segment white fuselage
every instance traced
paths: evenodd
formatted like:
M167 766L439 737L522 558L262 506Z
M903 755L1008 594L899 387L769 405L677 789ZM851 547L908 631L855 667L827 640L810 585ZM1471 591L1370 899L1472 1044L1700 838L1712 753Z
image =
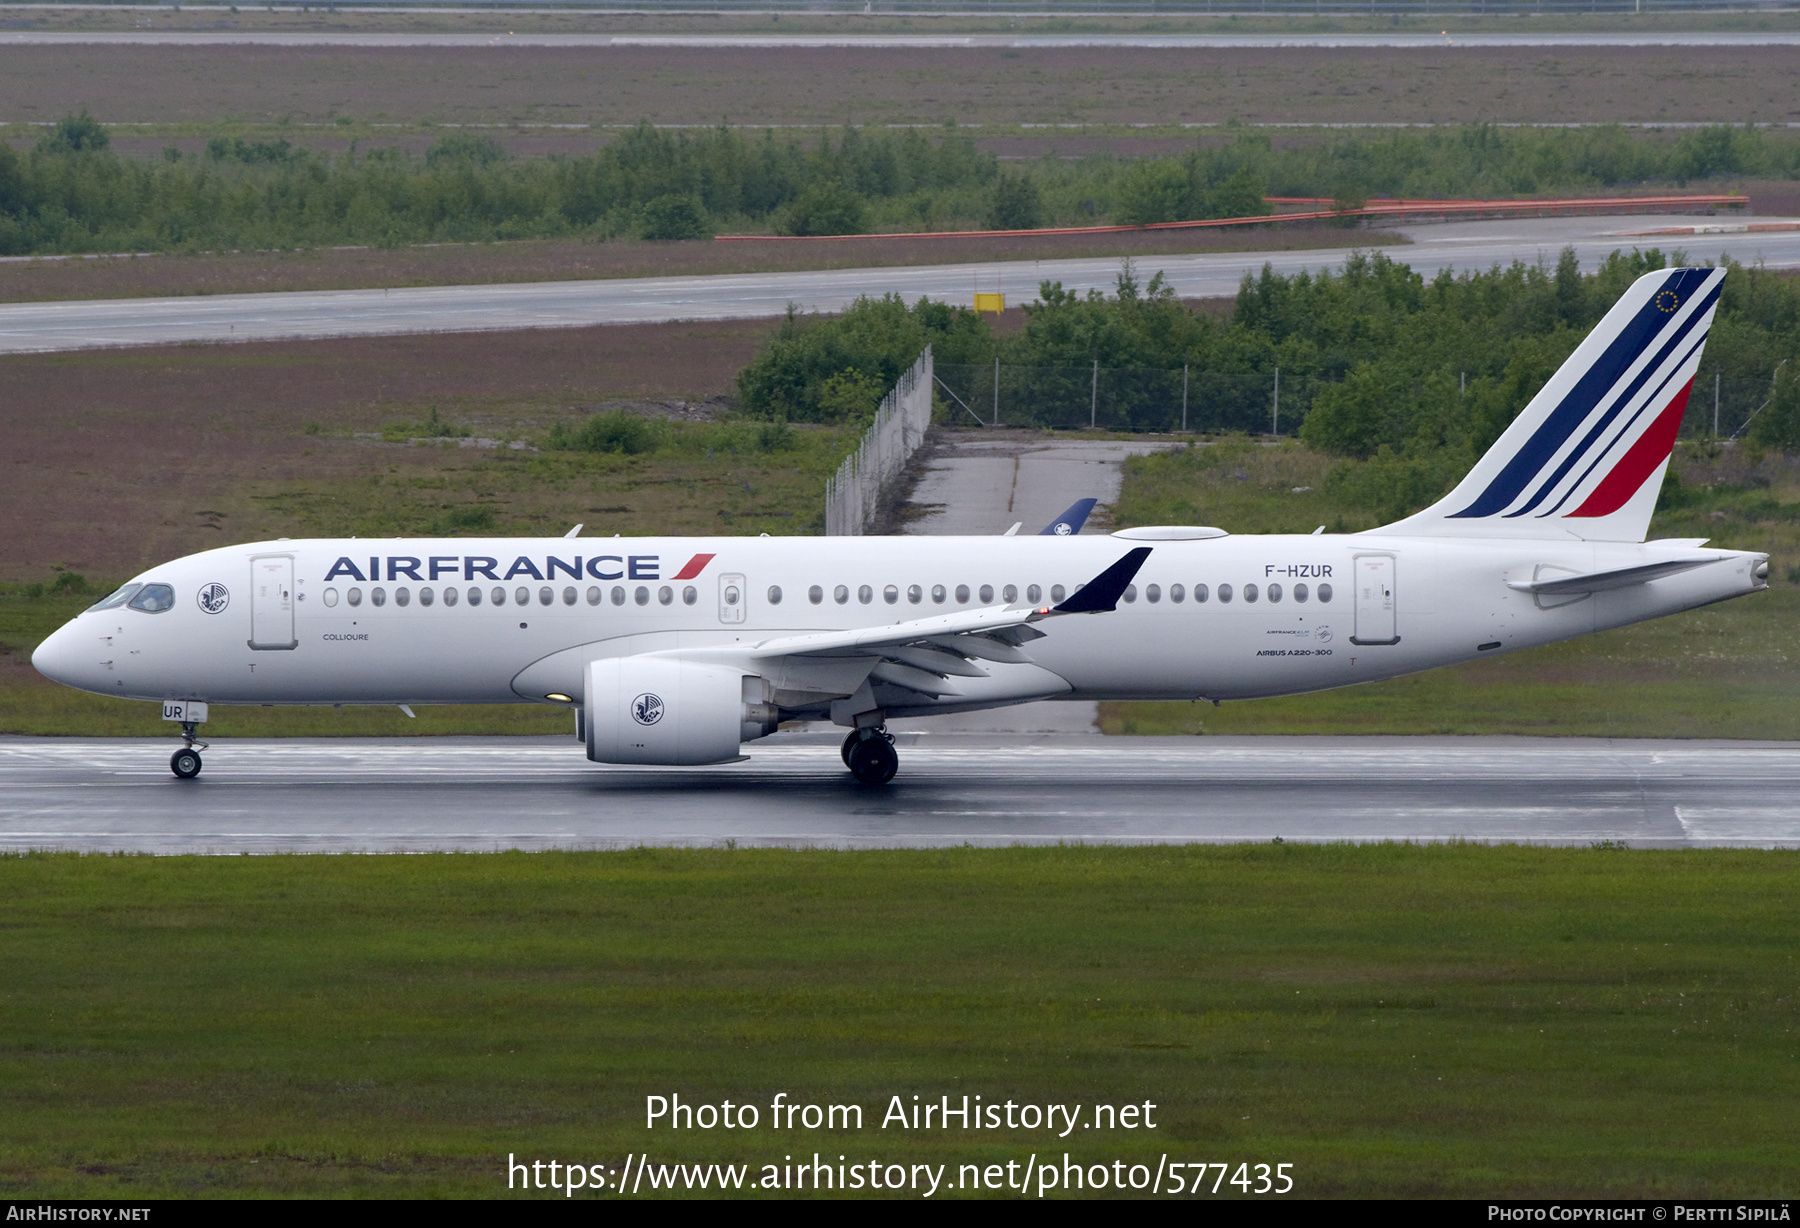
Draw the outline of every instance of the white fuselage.
M1032 664L996 667L992 679L949 679L947 693L888 702L889 714L960 710L1037 699L1242 699L1305 692L1370 681L1563 639L1680 611L1761 589L1760 555L1674 543L1626 544L1360 535L1245 536L1142 542L1105 537L492 539L275 541L210 550L146 571L137 580L173 588L173 607L152 614L124 607L86 612L59 630L33 656L42 673L76 688L126 698L244 705L580 702L588 661L650 653L694 653L725 661L779 635L875 627L989 606L1053 603L1141 544L1153 549L1116 612L1044 619L1024 651ZM1683 573L1581 597L1549 599L1508 588L1508 582L1603 571L1674 559L1706 561ZM795 689L782 701L785 717L807 707Z

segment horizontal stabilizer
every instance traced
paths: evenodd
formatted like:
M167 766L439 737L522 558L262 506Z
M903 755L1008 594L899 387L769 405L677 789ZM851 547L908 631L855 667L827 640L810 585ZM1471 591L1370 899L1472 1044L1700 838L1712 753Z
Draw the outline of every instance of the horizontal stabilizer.
M1647 564L1599 572L1535 581L1508 581L1508 587L1517 591L1546 596L1585 594L1622 588L1681 573L1717 561L1710 559L1688 559Z

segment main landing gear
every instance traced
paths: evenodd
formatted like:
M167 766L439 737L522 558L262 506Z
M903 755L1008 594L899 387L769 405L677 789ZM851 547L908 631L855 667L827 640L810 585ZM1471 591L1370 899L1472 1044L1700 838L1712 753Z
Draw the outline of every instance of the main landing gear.
M177 751L171 756L170 765L171 770L176 777L185 780L192 779L198 776L203 766L199 750L207 748L205 743L197 743L196 722L182 722L183 748Z
M858 782L867 785L880 785L888 783L895 776L898 766L898 757L893 745L893 739L884 726L856 729L844 741L841 753L844 762Z

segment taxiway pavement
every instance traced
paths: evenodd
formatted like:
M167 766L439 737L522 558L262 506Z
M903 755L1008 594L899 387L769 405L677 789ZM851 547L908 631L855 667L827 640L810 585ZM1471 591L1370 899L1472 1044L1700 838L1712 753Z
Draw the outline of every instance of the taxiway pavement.
M0 305L0 353L46 352L118 346L573 327L609 324L782 316L791 303L806 311L840 312L858 297L897 293L911 303L921 297L967 303L974 271L1020 302L1032 300L1041 281L1054 280L1077 292L1114 290L1121 267L1118 258L1101 258L702 276L29 303ZM1800 268L1800 229L1669 235L1639 233L1695 221L1642 215L1622 217L1548 218L1465 222L1401 228L1415 240L1412 246L1384 250L1429 277L1441 269L1480 270L1517 261L1554 263L1563 247L1573 247L1584 268L1593 268L1613 250L1655 247L1684 250L1694 260L1731 258L1774 268ZM1358 250L1353 239L1344 247L1303 251L1214 253L1144 257L1136 265L1145 280L1157 272L1185 299L1235 295L1242 277L1267 265L1280 274L1339 267Z
M751 746L744 762L702 769L602 767L587 763L575 739L458 738L224 741L213 743L200 779L178 782L166 768L174 740L0 739L0 850L57 849L204 854L756 845L853 848L1058 843L1445 840L1566 844L1619 841L1635 847L1800 846L1800 744L1487 738L1141 738L900 735L901 774L885 789L856 787L840 764L837 736L783 733Z

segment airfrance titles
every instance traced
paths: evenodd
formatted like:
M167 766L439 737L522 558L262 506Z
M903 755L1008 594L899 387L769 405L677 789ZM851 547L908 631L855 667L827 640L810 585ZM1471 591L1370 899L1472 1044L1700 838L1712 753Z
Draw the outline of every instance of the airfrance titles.
M495 556L456 555L452 556L370 556L365 559L340 556L323 576L326 582L343 577L369 583L385 580L409 579L418 583L444 579L505 581L526 577L539 581L554 580L560 573L571 578L653 580L663 579L659 554L629 555L604 554L595 556L518 556L505 565ZM696 578L715 555L697 553L670 579L683 580Z

